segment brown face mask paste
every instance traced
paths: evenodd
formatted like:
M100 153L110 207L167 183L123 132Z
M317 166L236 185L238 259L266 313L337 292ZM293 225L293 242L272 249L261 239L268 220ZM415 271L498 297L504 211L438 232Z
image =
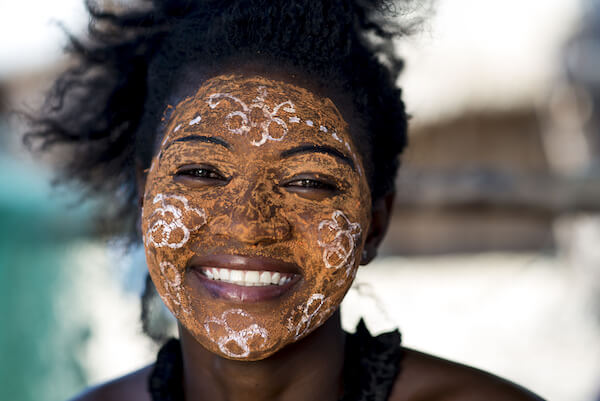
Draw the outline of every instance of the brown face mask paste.
M159 150L153 159L147 178L142 213L142 227L148 267L159 294L180 323L208 350L229 359L254 360L266 358L286 345L307 335L332 315L339 305L350 286L357 270L370 220L371 200L362 162L345 122L332 102L297 86L264 78L230 75L216 77L205 82L193 97L187 98L175 106ZM279 297L256 302L220 298L199 284L199 270L190 268L191 259L208 255L232 255L272 258L297 266L300 279Z

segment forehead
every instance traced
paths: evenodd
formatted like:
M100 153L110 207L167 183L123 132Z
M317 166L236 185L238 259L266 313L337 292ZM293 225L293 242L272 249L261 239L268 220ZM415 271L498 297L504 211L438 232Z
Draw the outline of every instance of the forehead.
M329 98L321 97L306 89L292 84L261 77L245 77L232 75L214 77L205 82L194 95L171 107L172 111L163 143L192 134L218 136L234 144L246 142L256 147L270 148L277 147L290 142L305 142L317 145L330 145L351 152L353 147L349 132L348 125L335 105Z

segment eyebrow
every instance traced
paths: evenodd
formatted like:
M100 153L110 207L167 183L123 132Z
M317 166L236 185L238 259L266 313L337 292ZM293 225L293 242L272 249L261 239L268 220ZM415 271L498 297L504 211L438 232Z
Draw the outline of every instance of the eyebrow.
M189 135L175 140L170 143L165 147L165 151L172 145L175 143L184 142L199 142L210 143L214 144L219 145L227 149L231 149L231 145L225 141L219 138L207 136L195 135Z
M352 170L356 172L355 164L353 160L340 151L334 148L327 146L321 146L308 144L306 145L302 145L286 150L281 153L281 157L284 158L290 157L294 155L310 153L321 153L328 154L335 157L339 159L350 166Z

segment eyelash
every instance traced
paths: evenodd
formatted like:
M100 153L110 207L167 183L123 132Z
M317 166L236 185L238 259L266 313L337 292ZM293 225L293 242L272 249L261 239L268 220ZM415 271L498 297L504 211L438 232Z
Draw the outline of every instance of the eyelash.
M230 181L219 173L212 169L208 168L190 168L186 169L177 172L175 176L184 177L201 178L204 179L213 180Z
M339 189L335 185L330 183L319 180L308 178L302 178L300 179L292 180L284 184L284 186L291 187L296 187L306 189L312 189L332 191L336 191Z

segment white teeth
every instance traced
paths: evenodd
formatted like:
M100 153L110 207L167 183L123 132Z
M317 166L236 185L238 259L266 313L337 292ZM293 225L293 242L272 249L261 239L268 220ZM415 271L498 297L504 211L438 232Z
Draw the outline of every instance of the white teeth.
M242 271L238 270L232 270L229 275L230 282L231 281L237 283L243 283L244 281L244 275Z
M283 285L288 283L293 279L293 274L276 272L250 270L250 271L239 270L220 268L202 268L204 275L209 279L214 280L218 280L243 286L256 286L279 285Z
M248 284L248 282L253 283L259 283L259 272L257 271L247 271L245 275L245 280Z
M271 284L271 273L265 271L260 274L260 283L264 285L268 285Z

